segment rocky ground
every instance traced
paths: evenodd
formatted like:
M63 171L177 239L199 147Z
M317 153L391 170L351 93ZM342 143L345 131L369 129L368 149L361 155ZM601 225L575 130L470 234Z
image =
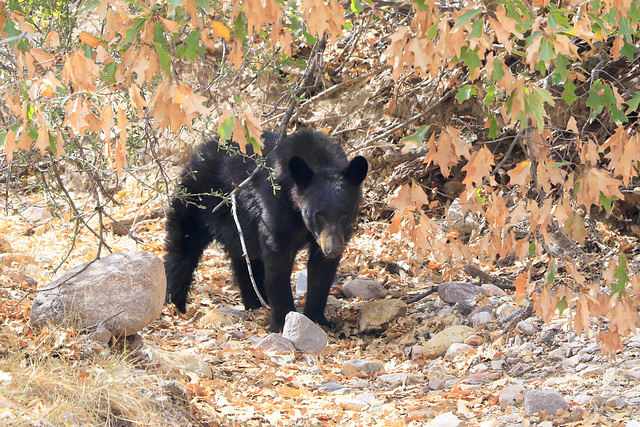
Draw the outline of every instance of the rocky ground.
M639 426L640 411L640 339L636 336L624 341L624 350L613 357L603 355L593 337L572 333L567 311L547 325L536 318L527 299L518 302L511 291L467 277L453 282L438 283L437 278L407 275L402 265L388 260L388 247L395 242L377 230L377 224L365 224L349 250L329 302L328 317L341 325L333 332L317 328L284 334L286 338L269 335L267 309L244 313L223 256L216 248L208 249L196 279L196 293L186 316L180 316L170 307L136 339L111 341L106 347L90 341L76 331L53 327L35 331L28 324L30 304L37 288L50 281L60 253L64 253L71 231L60 221L41 211L38 217L3 216L0 222L3 238L0 277L2 344L0 352L0 418L4 425L129 425L136 422L149 425L345 425L517 426L586 425ZM135 228L146 243L138 248L162 254L162 219L151 219ZM70 263L91 259L97 247L90 236L76 236L80 247ZM114 237L114 250L135 249L131 239ZM101 410L93 414L86 408L97 401ZM298 300L302 305L305 293L297 291Z

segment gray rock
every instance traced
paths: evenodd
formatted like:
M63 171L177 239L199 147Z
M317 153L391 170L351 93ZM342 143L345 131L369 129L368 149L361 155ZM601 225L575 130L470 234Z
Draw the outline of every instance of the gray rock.
M436 358L444 355L452 343L463 343L466 338L474 333L474 329L464 325L456 325L445 329L434 336L423 346L422 351L424 358Z
M348 389L348 387L344 385L338 383L330 382L329 382L324 384L319 387L320 390L329 392L333 392L337 390Z
M297 350L318 353L324 349L327 345L327 334L316 324L301 313L293 312L289 312L285 318L285 323L283 329L282 336L291 342Z
M390 322L401 316L406 315L407 309L407 305L403 302L397 299L389 299L367 302L361 307L358 319L358 327L361 332L369 332L383 330L387 327Z
M547 411L549 415L553 415L560 409L568 410L569 406L563 396L556 391L552 390L545 390L541 391L535 390L529 390L525 392L524 403L524 408L525 416L533 415L543 411Z
M377 377L376 381L388 386L394 387L410 385L419 383L420 381L419 379L409 374L405 373L395 373L391 374L384 374Z
M382 362L373 360L369 361L365 360L350 360L343 363L342 367L342 371L343 375L350 377L363 377L370 376L383 370L384 366Z
M482 284L481 287L485 293L485 294L489 296L493 296L502 297L507 295L505 291L495 285L491 284Z
M509 303L505 303L501 305L496 309L496 317L500 319L501 319L510 313L515 307L515 306Z
M498 401L500 405L504 408L511 406L518 406L522 404L524 399L524 395L526 390L524 386L520 385L510 385L501 390L499 394Z
M425 427L458 427L464 423L459 419L451 412L446 412L448 413L443 413L435 417L432 421L425 424L424 423Z
M441 299L447 303L452 304L462 301L472 299L479 295L484 293L481 287L473 285L474 284L463 282L446 282L438 285L438 293Z
M468 317L468 319L474 327L478 327L478 326L490 323L493 319L493 317L491 313L490 312L482 311Z
M429 380L428 385L429 389L434 390L442 390L446 388L445 382L442 378L436 377L430 377Z
M279 334L271 333L261 340L256 346L256 348L262 348L267 351L274 351L277 353L288 353L295 350L293 343L284 337Z
M517 326L520 332L525 335L527 336L531 336L538 332L538 329L534 321L535 320L531 318L518 322Z
M448 361L455 359L457 356L464 355L474 348L470 345L462 343L454 343L449 346L446 352L445 357L444 355L445 360L450 360Z
M342 287L342 292L347 298L360 297L368 300L375 299L384 299L388 293L387 289L382 286L375 280L370 279L356 278L345 283Z
M96 328L96 332L103 337L105 329L115 336L125 336L135 334L159 316L165 300L166 282L163 263L156 255L142 251L118 252L97 260L76 266L46 286L33 301L30 322L35 327L42 327L50 320L59 325L73 327L77 329Z

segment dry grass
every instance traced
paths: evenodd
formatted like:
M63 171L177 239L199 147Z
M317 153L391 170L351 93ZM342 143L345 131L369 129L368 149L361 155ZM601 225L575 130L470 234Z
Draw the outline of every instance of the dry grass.
M15 426L45 425L120 426L138 425L161 426L189 425L190 417L185 400L186 393L179 388L176 382L167 379L155 369L146 370L140 353L126 349L119 351L104 350L96 354L91 347L72 332L46 329L30 340L4 328L0 339L0 424Z

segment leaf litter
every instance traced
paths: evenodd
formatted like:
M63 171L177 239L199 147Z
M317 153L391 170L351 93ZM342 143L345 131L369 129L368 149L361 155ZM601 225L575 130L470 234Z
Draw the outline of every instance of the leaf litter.
M143 330L140 338L114 341L106 348L86 340L80 332L49 326L37 332L28 325L30 302L38 288L51 280L61 254L66 252L71 232L62 220L47 216L33 223L13 214L1 217L3 261L0 273L0 318L3 330L0 339L0 417L6 425L38 424L49 425L121 425L132 423L155 425L422 425L438 416L452 416L466 425L534 424L548 419L557 425L620 425L639 416L640 388L640 341L636 336L623 341L624 351L613 358L602 355L593 336L573 334L567 317L551 310L541 314L551 322L549 327L532 318L535 332L529 337L516 327L509 330L500 318L475 326L470 346L459 353L433 359L422 357L421 350L433 335L454 325L470 323L459 306L446 304L435 294L407 306L410 311L377 334L360 334L355 324L363 301L359 298L344 299L337 288L328 315L342 326L329 332L329 346L318 355L296 352L278 354L255 347L257 342L268 334L268 312L264 309L244 313L222 252L214 247L206 251L196 275L196 292L187 314L179 317L172 307L165 308L162 317ZM390 291L390 298L409 299L443 280L436 269L412 277L410 269L398 268L393 274L385 267L397 260L409 259L411 253L376 223L368 223L350 245L340 270L340 281L356 276L376 279ZM526 415L522 405L500 406L499 393L510 384L522 384L529 389L551 388L563 394L571 409L551 415L541 414ZM154 218L138 225L134 231L148 243L139 248L162 255L162 219ZM370 376L345 376L341 369L348 360L380 360L385 368ZM93 236L76 236L77 251L72 252L69 264L81 263L95 256L97 243ZM529 304L503 293L495 302L503 318ZM113 235L113 250L133 249L136 245L130 238ZM134 194L120 215L127 216L146 204ZM520 270L509 266L499 272L506 277ZM478 307L496 296L483 295L476 302ZM447 280L464 280L453 273ZM155 207L147 203L143 210Z

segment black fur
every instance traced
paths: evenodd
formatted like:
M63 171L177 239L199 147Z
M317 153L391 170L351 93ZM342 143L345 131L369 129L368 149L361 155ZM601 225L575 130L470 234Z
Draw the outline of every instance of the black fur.
M248 186L237 193L238 213L253 271L260 292L271 307L271 330L281 331L287 312L295 310L290 284L291 271L296 253L305 246L309 248L308 273L308 292L304 314L318 324L331 326L324 313L327 298L345 245L351 236L361 196L361 184L367 173L368 165L365 157L357 156L350 163L341 147L319 132L304 131L293 134L276 146L277 135L267 132L263 135L268 166L275 171L275 183L281 188L275 192L265 169L255 174ZM183 173L177 193L172 202L166 225L167 230L165 267L167 279L167 301L173 302L184 313L193 273L205 248L214 240L220 243L229 255L246 310L261 307L250 280L239 237L229 206L224 206L212 214L212 210L222 200L210 193L216 192L227 194L238 184L250 176L256 163L239 155L229 156L216 141L209 141L198 150Z

